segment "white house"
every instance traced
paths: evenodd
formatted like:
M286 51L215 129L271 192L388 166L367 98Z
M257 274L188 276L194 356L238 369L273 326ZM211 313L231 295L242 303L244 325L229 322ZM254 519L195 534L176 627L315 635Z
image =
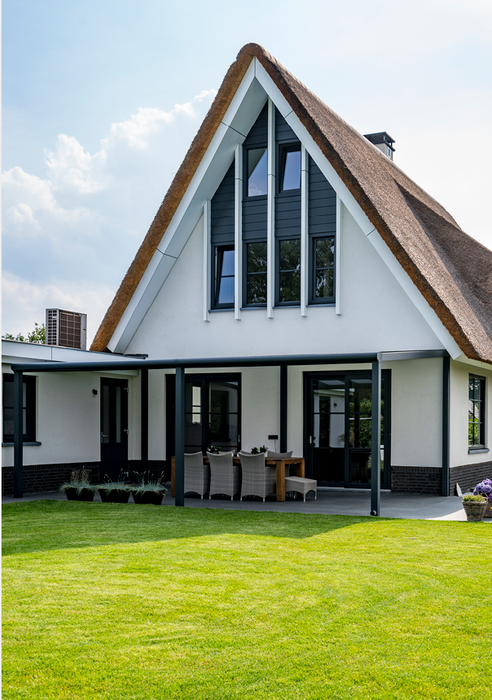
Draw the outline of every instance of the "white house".
M18 397L22 386L37 408L29 433L28 407L24 406L24 457L18 429L16 448L4 445L4 471L12 480L15 449L18 481L31 470L61 474L73 464L90 463L102 475L126 463L163 469L174 453L203 449L212 443L232 448L263 445L305 455L307 474L331 486L372 488L375 499L380 486L398 491L453 495L456 482L466 489L492 473L489 445L492 434L492 252L464 233L449 213L401 171L392 159L393 141L386 133L364 137L342 120L261 47L253 43L243 47L228 73L93 341L91 351L46 358L33 367L32 346L15 362L11 342L4 372L16 371ZM381 470L370 468L378 460Z

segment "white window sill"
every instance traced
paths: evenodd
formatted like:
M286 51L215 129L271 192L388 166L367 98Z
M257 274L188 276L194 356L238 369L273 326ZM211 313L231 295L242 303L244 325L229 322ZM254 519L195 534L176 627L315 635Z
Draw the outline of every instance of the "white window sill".
M40 446L43 444L42 443L38 441L33 441L35 442L23 442L23 447L30 446ZM12 442L6 442L8 443L3 442L1 447L14 447L14 443Z

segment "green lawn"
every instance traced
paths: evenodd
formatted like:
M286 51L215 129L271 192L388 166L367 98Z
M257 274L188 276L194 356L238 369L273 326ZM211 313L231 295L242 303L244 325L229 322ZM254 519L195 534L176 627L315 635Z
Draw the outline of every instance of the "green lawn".
M491 551L492 527L488 523L440 522L165 507L38 501L3 506L3 698L92 700L96 698L121 699L301 699L396 698L404 700L428 698L485 698L492 687L492 576Z

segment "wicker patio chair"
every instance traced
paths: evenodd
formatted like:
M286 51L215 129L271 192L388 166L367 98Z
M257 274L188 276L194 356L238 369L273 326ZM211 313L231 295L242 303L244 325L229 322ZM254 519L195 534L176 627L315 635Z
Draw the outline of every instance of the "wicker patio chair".
M240 489L240 471L239 466L233 463L233 453L229 452L217 454L206 452L210 463L211 478L210 482L209 499L214 495L220 494L230 496L231 500Z
M184 453L184 493L193 492L201 496L202 499L209 490L210 486L210 465L204 464L203 455L200 451L196 453Z
M284 452L276 452L269 449L266 454L266 459L273 459L277 460L288 459L292 457L294 451ZM296 468L296 465L292 465L288 464L289 465L285 465L285 476L290 476L291 468Z
M261 497L265 501L266 496L276 492L276 468L272 466L265 466L265 454L249 454L240 452L239 457L241 462L242 474L241 499L245 496L252 495Z

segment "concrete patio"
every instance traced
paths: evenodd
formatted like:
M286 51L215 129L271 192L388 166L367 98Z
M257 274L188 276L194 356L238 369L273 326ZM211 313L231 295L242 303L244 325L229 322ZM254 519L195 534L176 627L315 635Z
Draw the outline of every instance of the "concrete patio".
M268 500L264 503L259 500L230 501L229 499L215 497L210 500L197 497L185 498L185 507L285 512L351 515L370 515L370 490L323 488L319 488L316 501L312 493L308 494L305 504L301 499L278 502L274 500ZM397 494L386 491L381 491L381 517L394 518L448 520L467 521L460 497L442 497L413 494ZM59 492L52 492L27 495L21 500L8 496L2 498L3 503L9 503L42 499L65 500L65 495ZM174 506L174 499L170 495L170 484L167 484L168 491L163 501L163 505ZM100 496L96 494L94 501L100 501ZM492 518L485 521L492 524Z

